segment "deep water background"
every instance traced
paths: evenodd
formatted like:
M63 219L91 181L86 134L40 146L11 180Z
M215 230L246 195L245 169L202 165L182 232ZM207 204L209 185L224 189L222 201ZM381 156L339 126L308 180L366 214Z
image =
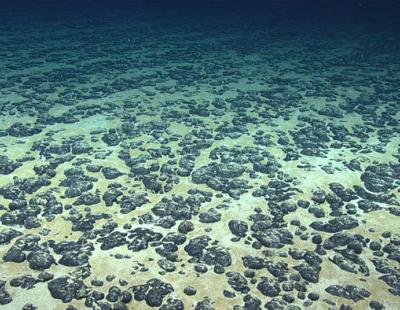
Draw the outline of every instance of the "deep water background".
M156 22L161 19L168 19L171 23L190 20L194 18L199 19L208 19L211 25L222 20L229 20L233 23L259 23L263 22L278 23L292 22L296 21L300 26L302 22L313 22L323 31L333 26L350 27L366 27L365 30L384 27L393 31L399 31L400 2L395 0L373 1L334 1L324 0L310 1L294 0L272 1L197 1L193 0L183 1L168 1L164 0L158 1L134 0L101 1L87 0L79 1L75 0L67 1L17 1L3 0L1 3L0 12L3 22L9 17L16 22L21 18L30 18L45 21L58 21L70 18L93 18L100 19L113 16L116 22L125 18L140 17Z
M314 35L320 40L346 36L341 47L351 46L353 40L363 36L372 36L363 41L364 45L358 47L357 53L367 55L395 52L400 49L400 1L298 1L294 0L274 1L147 1L143 0L133 1L91 1L16 1L2 0L0 8L0 32L7 34L17 31L14 39L28 42L41 39L29 34L36 29L44 28L57 40L56 32L68 29L78 30L83 34L89 30L91 36L106 43L115 40L115 26L119 29L119 36L122 38L136 35L128 31L138 22L144 23L141 35L145 34L150 41L153 35L182 34L180 42L174 42L182 45L194 43L190 38L190 31L196 36L200 31L203 39L234 35L241 37L240 48L242 53L260 52L260 46L267 46L275 41L300 38L306 46ZM0 53L8 48L7 39L1 38ZM86 40L84 35L75 37L76 44L80 40ZM254 31L261 33L255 41ZM113 34L107 30L113 28ZM75 38L69 38L72 44ZM220 51L225 52L222 45ZM73 49L73 45L66 48Z
M75 37L69 37L67 51L74 49L74 43L93 43L98 42L118 44L117 40L127 40L136 34L131 31L139 22L143 26L140 34L151 40L153 35L157 42L162 35L176 34L181 37L175 43L183 47L194 43L200 32L203 40L237 35L240 40L234 48L245 54L263 52L260 48L283 40L302 39L305 47L315 51L310 40L315 39L321 42L342 37L341 48L351 47L355 40L365 35L355 54L364 55L360 58L354 57L353 61L362 61L362 57L397 52L400 48L400 1L299 1L295 0L273 1L152 1L138 0L96 1L92 0L80 1L18 1L2 0L0 8L0 32L8 36L1 37L0 57L8 57L1 52L10 52L8 39L14 39L26 44L38 42L42 37L36 37L42 27L46 30L48 43L57 41L58 32L73 30L81 34ZM218 50L223 53L229 47L221 45ZM86 42L88 31L94 42ZM203 54L207 54L207 48L203 48Z

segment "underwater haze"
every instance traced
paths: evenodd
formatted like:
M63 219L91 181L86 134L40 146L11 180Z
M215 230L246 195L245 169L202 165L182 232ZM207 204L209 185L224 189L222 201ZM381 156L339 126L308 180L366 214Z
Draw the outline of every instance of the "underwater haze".
M57 309L267 310L367 310L400 310L400 1L392 1L130 1L1 1L0 13L0 308L10 310Z

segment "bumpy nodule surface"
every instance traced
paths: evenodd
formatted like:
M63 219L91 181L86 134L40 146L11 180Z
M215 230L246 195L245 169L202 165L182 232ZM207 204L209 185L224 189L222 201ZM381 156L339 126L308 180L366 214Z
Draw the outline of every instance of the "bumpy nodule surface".
M397 309L400 301L400 224L400 38L392 19L377 17L364 6L341 20L326 12L285 10L281 7L241 12L240 4L225 10L215 4L196 14L189 8L138 6L128 10L76 11L68 13L36 9L24 15L4 14L0 24L0 305L6 309L248 309Z

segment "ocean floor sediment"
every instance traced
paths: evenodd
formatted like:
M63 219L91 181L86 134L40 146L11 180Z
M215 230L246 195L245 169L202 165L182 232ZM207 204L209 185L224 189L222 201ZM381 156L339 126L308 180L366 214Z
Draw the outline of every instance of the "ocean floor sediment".
M200 19L175 24L166 19L150 23L140 19L133 21L33 22L29 30L25 23L3 22L0 26L0 305L5 309L201 309L399 309L400 305L400 199L400 70L398 38L391 33L334 30L327 35L307 24L293 31L276 25L261 28L250 23L246 29L230 21L210 22Z

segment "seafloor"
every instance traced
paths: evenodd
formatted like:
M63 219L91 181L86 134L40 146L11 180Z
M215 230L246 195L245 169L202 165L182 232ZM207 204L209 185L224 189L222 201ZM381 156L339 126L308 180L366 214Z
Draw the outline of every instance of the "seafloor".
M4 17L0 23L0 303L2 309L194 309L199 310L222 309L400 309L400 162L400 34L377 23L363 24L350 18L321 20L288 17L281 11L253 18L236 12L228 17L223 9L213 16L154 13L144 9L132 15L111 13L105 16L67 15L60 19L41 15Z

